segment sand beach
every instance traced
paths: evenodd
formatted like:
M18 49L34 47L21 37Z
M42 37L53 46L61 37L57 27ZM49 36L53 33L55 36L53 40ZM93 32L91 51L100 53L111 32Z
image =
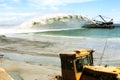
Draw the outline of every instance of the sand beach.
M83 49L93 49L95 50L94 57L94 64L97 65L111 65L118 66L120 65L119 62L120 57L119 54L120 50L119 49L120 43L120 39L118 38L97 38L73 37L63 37L51 36L25 35L27 34L19 35L17 33L17 36L5 36L1 35L0 38L0 54L4 54L4 56L0 61L1 61L0 66L4 68L15 80L43 80L41 79L48 80L54 80L56 74L57 75L61 75L60 61L59 56L60 53L69 52L76 50Z

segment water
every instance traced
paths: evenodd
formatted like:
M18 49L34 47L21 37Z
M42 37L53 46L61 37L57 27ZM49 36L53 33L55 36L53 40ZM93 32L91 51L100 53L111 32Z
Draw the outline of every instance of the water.
M119 38L120 36L120 27L116 27L112 29L99 29L101 28L98 29L94 28L96 29L92 28L81 28L83 29L79 28L81 29L76 29L62 30L58 30L54 31L56 30L52 31L38 32L37 32L34 34L46 35L61 36L65 36L74 37L72 36L77 37L85 37L100 38Z
M120 27L116 26L118 27L116 27L112 29L108 29L94 28L67 28L53 29L39 29L35 30L37 29L29 30L20 30L16 29L18 30L14 29L0 29L0 34L6 35L7 34L13 34L18 33L23 34L21 33L30 34L35 34L32 36L37 35L45 35L49 36L47 35L52 36L60 36L75 37L84 37L99 38L120 38Z

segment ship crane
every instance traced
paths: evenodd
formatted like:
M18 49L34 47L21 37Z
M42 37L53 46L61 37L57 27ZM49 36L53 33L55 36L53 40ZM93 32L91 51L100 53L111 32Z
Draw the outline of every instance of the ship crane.
M113 23L113 19L110 19L110 21L106 21L103 16L99 15L99 17L104 21L101 23L108 25L114 24Z

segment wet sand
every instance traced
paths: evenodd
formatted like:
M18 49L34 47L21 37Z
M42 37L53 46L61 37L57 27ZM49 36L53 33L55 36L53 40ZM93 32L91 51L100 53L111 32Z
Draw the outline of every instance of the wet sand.
M60 68L51 66L47 66L46 64L46 66L32 63L22 62L13 60L5 59L1 61L0 66L4 68L15 80L54 80L53 77L54 79L55 75L60 75Z
M106 65L104 64L111 65L120 66L119 59L120 61L120 54L119 56L120 48L119 50L120 44L120 38L82 38L84 37L78 38L62 37L44 36L29 34L31 35L22 34L24 35L19 35L15 36L7 37L1 36L0 39L0 49L1 53L5 53L20 54L24 56L24 54L30 55L33 56L49 56L53 57L53 60L58 61L54 58L57 57L59 58L59 54L61 53L68 52L75 50L82 49L95 49L94 57L95 65ZM21 61L13 59L8 57L3 58L0 66L4 67L8 72L14 76L15 75L16 75L22 80L43 80L41 79L47 80L51 80L56 74L59 75L61 74L60 67L58 66L48 64L40 63L36 63L31 61L27 61L23 60ZM47 60L43 60L46 62L47 62ZM58 62L59 64L57 65L60 65L60 63ZM52 60L51 62L53 62ZM18 80L20 80L19 78Z

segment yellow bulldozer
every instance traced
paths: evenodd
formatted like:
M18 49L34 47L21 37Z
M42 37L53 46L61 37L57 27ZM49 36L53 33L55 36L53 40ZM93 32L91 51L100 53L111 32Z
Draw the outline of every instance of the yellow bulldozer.
M61 66L62 76L58 79L63 80L120 80L120 67L108 66L94 66L93 63L93 54L94 50L77 50L73 52L63 53L60 54L61 64Z

